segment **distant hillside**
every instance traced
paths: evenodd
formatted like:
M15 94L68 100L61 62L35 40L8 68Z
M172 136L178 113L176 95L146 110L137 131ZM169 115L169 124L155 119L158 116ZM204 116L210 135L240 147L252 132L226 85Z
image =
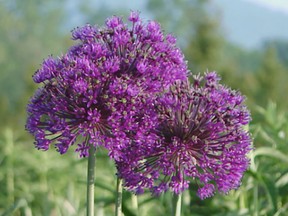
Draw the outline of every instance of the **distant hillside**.
M255 48L260 46L263 40L276 38L288 40L288 14L283 13L267 9L267 8L248 2L244 0L212 0L215 5L219 7L222 11L222 20L223 24L224 34L229 40L247 48Z

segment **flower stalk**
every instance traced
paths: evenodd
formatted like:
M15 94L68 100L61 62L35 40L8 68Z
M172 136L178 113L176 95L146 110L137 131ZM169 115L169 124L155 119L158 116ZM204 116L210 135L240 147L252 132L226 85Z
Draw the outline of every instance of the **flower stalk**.
M132 193L131 196L131 205L133 210L136 215L138 215L138 200L137 195Z
M115 216L121 216L122 214L122 199L123 187L122 189L123 180L121 178L117 177L116 196L116 203L115 212Z
M95 167L96 155L95 157L96 148L92 145L90 143L89 152L88 160L87 179L87 216L94 216L94 191L95 173Z
M178 194L173 194L172 201L172 216L181 216L181 212L182 198L182 193Z

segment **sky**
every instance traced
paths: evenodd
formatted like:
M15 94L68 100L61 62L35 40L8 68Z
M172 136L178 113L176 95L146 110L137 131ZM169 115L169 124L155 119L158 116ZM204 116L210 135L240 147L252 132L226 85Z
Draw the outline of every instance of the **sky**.
M288 14L288 0L246 0L246 1L260 5L264 7L266 7L272 10L279 11L280 13L280 11Z
M212 0L221 10L221 25L223 30L222 32L225 37L230 41L245 48L250 49L261 48L264 41L275 40L288 40L288 0L237 0L233 1L229 0Z

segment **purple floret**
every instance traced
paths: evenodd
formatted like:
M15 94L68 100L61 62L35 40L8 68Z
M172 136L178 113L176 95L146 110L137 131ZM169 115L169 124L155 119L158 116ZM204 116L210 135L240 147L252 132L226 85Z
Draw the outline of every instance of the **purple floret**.
M250 135L243 127L250 122L250 114L244 103L244 97L238 92L219 84L220 79L215 72L207 73L203 76L194 76L194 81L191 87L188 81L176 81L166 93L159 95L154 103L155 110L157 117L154 124L155 128L135 136L133 144L122 149L122 154L116 162L120 177L124 179L127 188L137 193L143 192L145 188L150 189L155 195L170 190L177 194L186 190L191 182L198 184L198 196L202 199L213 196L216 191L226 193L232 189L237 189L240 185L243 174L249 166L249 160L247 156L251 149L251 140Z
M175 46L175 40L171 35L165 36L160 29L160 25L152 21L144 25L136 12L132 12L128 20L132 23L131 27L124 23L121 18L115 16L107 20L105 26L100 28L90 25L77 28L72 32L72 39L79 41L77 45L70 48L68 52L57 58L48 57L42 64L41 68L34 74L33 78L36 83L42 84L30 101L27 108L28 116L26 128L35 138L35 145L37 149L48 150L52 144L63 155L71 145L77 144L76 151L82 156L87 156L89 143L95 146L103 145L113 151L109 156L117 158L119 149L131 142L129 137L148 126L149 122L153 122L153 118L150 114L156 94L168 88L176 80L185 80L187 75L187 67L182 52Z

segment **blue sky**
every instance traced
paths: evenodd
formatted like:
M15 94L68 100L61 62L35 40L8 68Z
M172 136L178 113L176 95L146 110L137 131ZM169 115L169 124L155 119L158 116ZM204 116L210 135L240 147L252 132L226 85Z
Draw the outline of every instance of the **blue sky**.
M263 41L272 40L288 40L288 0L233 0L235 1L227 0L212 0L221 10L222 30L223 35L230 41L248 49L261 48Z
M246 1L257 4L270 9L273 10L286 13L288 14L288 0L246 0Z

